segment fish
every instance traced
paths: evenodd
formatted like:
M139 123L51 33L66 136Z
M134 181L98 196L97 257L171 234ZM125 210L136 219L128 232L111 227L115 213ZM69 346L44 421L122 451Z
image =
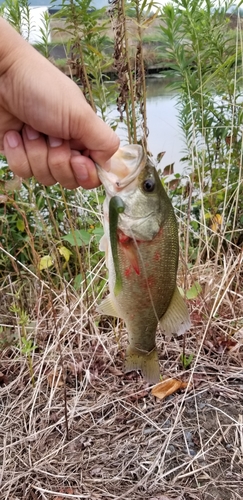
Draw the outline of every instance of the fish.
M125 372L140 370L148 384L156 384L160 379L159 355L156 346L156 335L158 323L164 336L181 335L191 326L188 308L176 284L179 255L178 225L172 204L162 184L157 171L151 159L145 152L142 146L137 144L130 144L118 149L111 159L109 172L96 165L98 175L104 186L106 195L103 207L104 221L104 235L100 242L100 250L105 252L109 278L109 294L98 307L99 314L120 318L124 320L128 334L128 343L125 359Z

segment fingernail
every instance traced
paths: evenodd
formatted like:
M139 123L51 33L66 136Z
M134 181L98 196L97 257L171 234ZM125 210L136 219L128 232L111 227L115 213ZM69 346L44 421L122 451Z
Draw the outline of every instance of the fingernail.
M54 147L58 147L62 145L63 144L63 140L62 139L49 136L49 142L50 146L56 148Z
M40 137L40 133L31 127L29 126L25 126L26 134L28 139L30 140L34 140L39 138Z
M86 165L83 165L80 156L76 162L76 158L78 158L74 156L72 160L72 167L75 177L76 178L78 182L82 183L83 181L87 181L89 177L88 169L87 169Z
M15 147L19 146L19 135L17 132L13 131L10 131L5 134L5 136L7 141L10 148L17 148Z

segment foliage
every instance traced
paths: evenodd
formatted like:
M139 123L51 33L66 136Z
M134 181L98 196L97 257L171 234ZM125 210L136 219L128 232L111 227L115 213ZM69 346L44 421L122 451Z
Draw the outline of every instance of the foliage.
M188 204L191 215L189 219L190 233L186 237L192 248L198 247L197 256L210 257L212 251L218 253L224 248L223 241L227 240L237 244L239 235L238 230L243 228L242 206L239 201L242 194L242 127L243 113L240 103L242 82L240 26L236 31L229 29L229 20L226 16L226 12L232 3L215 8L210 0L180 0L174 4L168 4L163 8L161 30L167 51L174 61L171 67L178 80L173 84L179 94L178 100L179 120L185 136L186 145L185 160L189 179L185 185L181 184L177 192L184 206ZM213 220L217 214L221 217L221 224L213 227ZM206 241L206 248L201 246L203 240ZM207 227L212 229L209 237Z
M112 65L112 59L106 51L106 47L110 45L106 34L107 22L107 18L104 19L104 9L94 9L92 6L92 0L82 0L72 1L62 0L61 9L55 14L54 18L65 18L65 28L57 27L56 29L59 33L63 32L68 35L67 51L74 76L75 81L80 85L86 98L94 110L98 109L103 119L106 120L106 111L107 105L114 101L114 86L106 87L103 83L106 78L105 71Z
M50 46L51 30L51 26L49 13L46 10L42 15L41 20L40 33L40 37L41 41L36 46L37 49L41 52L44 57L49 58L50 56Z
M185 370L189 368L192 362L194 357L193 354L191 354L188 356L184 355L186 354L181 354L180 358L181 362L182 365Z
M29 38L31 26L30 15L30 6L28 0L6 0L0 7L0 16L3 12L7 16L9 23L23 36L28 40Z
M100 215L103 198L102 190L95 192L70 191L64 190L58 185L46 188L32 179L23 183L20 190L6 191L4 183L0 184L0 245L1 249L0 272L2 279L14 271L19 276L22 270L28 266L29 270L41 279L47 279L52 287L62 289L65 281L72 281L77 289L84 283L86 287L92 277L92 269L98 265L103 256L98 250L99 240L103 233ZM97 292L103 287L105 275L103 271L97 278ZM8 179L7 166L2 166L0 172L3 179Z
M150 15L155 4L152 0L149 2L145 1L133 0L128 1L124 0L112 0L110 11L111 21L114 32L114 66L117 73L118 87L117 109L120 115L120 120L125 122L127 129L128 139L129 143L142 143L146 150L147 135L148 135L147 127L146 94L145 69L143 42L144 32L154 19L158 13ZM132 42L129 36L129 31L133 29L134 31Z
M9 311L15 314L20 331L20 335L19 350L20 354L26 356L31 381L33 386L35 385L33 366L32 355L37 348L33 340L27 336L27 328L29 321L30 323L29 317L25 310L22 310L20 306L15 301L9 309Z

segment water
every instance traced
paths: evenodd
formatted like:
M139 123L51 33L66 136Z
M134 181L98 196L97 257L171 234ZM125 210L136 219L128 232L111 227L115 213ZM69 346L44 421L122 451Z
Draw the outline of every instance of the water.
M184 155L185 145L182 132L179 126L178 119L178 111L176 107L176 99L177 95L175 91L167 89L168 83L166 78L149 78L147 82L147 109L149 136L148 137L148 148L152 153L155 158L160 152L165 151L166 153L160 165L160 169L169 164L174 163L174 172L182 172L184 165L180 160Z
M167 78L159 77L147 78L147 117L149 133L148 140L148 149L152 154L155 159L159 153L165 151L165 154L161 162L160 167L162 169L167 165L174 163L174 172L181 173L185 165L180 160L185 154L185 146L182 132L179 126L178 119L178 111L176 107L176 92L168 88L168 82ZM119 124L117 130L122 145L127 144L127 133L124 124ZM116 108L113 107L112 112L109 116L115 118L117 114Z

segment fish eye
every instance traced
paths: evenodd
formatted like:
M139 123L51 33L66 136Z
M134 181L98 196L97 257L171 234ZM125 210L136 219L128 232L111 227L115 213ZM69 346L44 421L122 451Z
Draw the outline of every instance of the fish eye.
M155 187L155 182L153 178L149 178L145 180L143 184L143 188L145 192L153 192Z

